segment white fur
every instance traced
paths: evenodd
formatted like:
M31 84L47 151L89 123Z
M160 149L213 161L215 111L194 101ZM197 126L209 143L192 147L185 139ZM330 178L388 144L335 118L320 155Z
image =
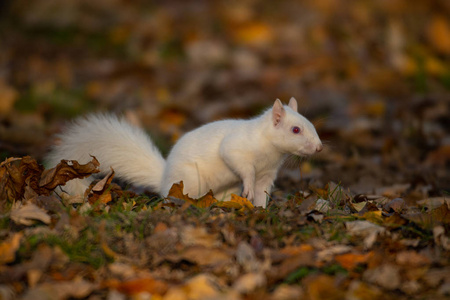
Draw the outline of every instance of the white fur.
M113 116L99 115L92 115L84 119L80 119L61 135L61 144L56 146L48 157L49 164L55 165L62 159L72 159L84 163L90 159L90 155L96 156L100 163L102 171L108 171L110 166L115 170L117 175L135 184L149 187L165 197L173 183L183 180L184 192L193 197L199 197L211 190L219 200L228 198L230 193L239 193L242 187L242 194L258 206L266 207L266 193L269 194L279 168L288 154L303 155L310 155L322 149L322 145L314 127L309 121L297 112L297 102L293 97L287 106L283 106L277 98L273 107L258 117L248 120L226 120L209 123L186 134L176 143L165 161L159 152L144 132ZM64 189L73 194L82 194L90 181L70 181ZM299 127L302 133L296 134L291 130L295 126Z
M76 160L80 163L87 163L94 155L100 163L100 169L102 173L107 173L112 166L118 178L122 178L137 185L148 186L158 193L160 192L161 177L165 166L165 160L146 134L141 129L134 127L125 121L111 115L103 115L99 114L77 119L64 131L58 135L60 143L53 148L46 158L48 166L54 166L64 159ZM63 188L67 193L82 195L93 179L88 178L80 180L71 180Z

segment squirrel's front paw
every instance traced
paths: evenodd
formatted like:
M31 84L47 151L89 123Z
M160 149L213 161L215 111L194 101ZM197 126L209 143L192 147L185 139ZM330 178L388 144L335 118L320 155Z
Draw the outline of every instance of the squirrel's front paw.
M253 201L254 197L254 192L252 190L248 189L248 190L244 188L243 192L242 192L241 196L248 199L249 201Z

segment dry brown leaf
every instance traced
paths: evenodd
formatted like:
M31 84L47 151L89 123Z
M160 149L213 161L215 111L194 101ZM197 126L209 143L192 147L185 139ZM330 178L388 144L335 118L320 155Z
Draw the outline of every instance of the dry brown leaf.
M209 207L213 204L217 202L217 201L214 197L212 191L209 191L207 194L197 199L190 198L188 194L184 194L183 192L184 186L183 181L181 181L178 183L173 184L168 194L168 198L172 197L174 198L183 200L192 205L203 208Z
M84 298L88 296L96 287L96 285L83 279L78 278L72 281L50 283L46 282L34 288L28 290L22 298L22 299L26 300L45 299L59 299L80 298Z
M127 295L134 295L145 292L149 293L153 295L164 295L170 287L166 282L149 277L141 278L124 281L120 281L115 279L109 280L103 283L104 286L118 290L118 291Z
M229 254L222 250L218 248L211 248L200 246L193 246L185 249L180 254L180 258L193 262L201 266L221 266L231 262L231 258Z
M402 217L419 225L424 228L431 229L436 225L443 224L450 224L450 211L446 202L437 208L433 209L432 211L427 213L419 212L407 213L402 215Z
M10 217L15 223L29 226L35 223L35 221L40 221L46 224L50 224L51 218L44 209L39 208L39 207L32 203L27 203L23 205L18 202L12 207Z
M32 188L38 190L37 181L43 169L41 165L40 167L35 160L28 156L21 158L9 158L0 164L0 201L6 200L13 201L22 199L24 195L26 186L31 184Z
M316 266L315 255L314 251L308 250L309 247L295 255L291 256L287 258L282 261L281 265L276 267L274 266L269 270L267 275L268 277L268 282L273 283L285 279L288 275L300 267L305 266Z
M242 275L238 278L235 281L232 287L233 289L234 290L242 294L247 294L254 291L258 288L262 287L266 285L266 277L261 273L247 273L243 275Z
M409 251L402 251L396 254L396 260L397 264L409 267L416 267L420 266L429 265L431 260L427 257L415 251L411 250Z
M15 233L6 240L1 243L0 246L0 265L7 263L9 263L15 260L15 254L18 249L20 245L20 241L23 235L22 231L21 232Z
M353 280L350 284L350 285L346 294L346 299L350 299L371 300L375 300L382 299L383 294L382 290L374 286L358 280Z
M363 242L366 249L371 248L375 242L379 234L383 233L387 230L383 227L368 221L364 220L356 220L358 221L345 222L345 225L349 233L349 234L359 236L364 238Z
M18 92L12 87L5 84L4 80L0 80L0 115L7 115L11 111L18 96Z
M378 267L366 270L363 275L363 278L367 281L380 286L385 289L389 290L393 290L399 287L401 283L401 279L399 269L399 267L394 265L388 264L384 264Z
M181 236L181 241L183 245L188 246L196 245L208 247L212 247L219 246L220 242L217 234L212 234L208 233L205 227L199 227L187 226L182 229Z
M94 156L91 161L85 164L80 164L74 160L62 160L56 167L46 170L43 172L39 181L39 187L42 194L49 193L53 191L56 187L60 185L64 185L69 180L77 178L81 179L96 173L100 172L99 165L100 165L97 159Z
M257 272L262 271L261 268L262 268L262 264L257 258L254 250L247 242L243 241L241 241L238 245L236 251L236 260L242 267L246 272Z
M200 274L192 278L182 285L178 287L172 288L168 291L164 298L168 300L193 299L220 299L221 292L227 288L216 278L212 275L208 274ZM232 297L228 299L236 299Z
M349 253L338 255L337 255L333 258L344 268L348 270L352 270L353 269L358 265L367 262L369 258L373 255L373 251L364 254L354 253Z
M99 181L92 187L91 191L96 192L103 192L108 186L112 181L114 177L115 173L113 169L111 167L109 172Z
M22 158L10 158L0 164L0 200L20 200L25 196L27 199L39 195L44 195L48 196L58 185L63 185L69 180L76 178L83 178L99 171L98 167L99 163L95 158L89 163L82 165L75 161L62 161L54 168L46 170L33 159L29 155Z
M309 297L309 299L315 300L324 299L337 300L345 298L344 291L338 288L337 283L334 277L326 275L319 275L315 276L310 276L305 278L304 282L306 293Z

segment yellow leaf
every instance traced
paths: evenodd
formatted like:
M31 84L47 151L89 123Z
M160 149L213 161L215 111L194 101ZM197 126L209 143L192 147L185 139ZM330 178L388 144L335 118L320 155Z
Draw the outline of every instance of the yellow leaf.
M371 222L372 223L381 225L384 224L384 220L382 217L382 211L380 210L376 211L369 211L364 213L361 218Z
M10 263L11 262L15 260L15 254L18 249L20 245L20 241L23 235L20 231L19 233L16 233L11 237L7 240L0 244L0 264Z
M235 194L231 194L231 197L230 202L238 203L239 204L243 207L245 207L249 209L253 209L254 207L254 206L247 198L241 197Z
M428 29L428 37L433 47L438 51L444 54L450 54L450 25L447 17L441 16L435 16L431 20Z
M239 27L234 34L235 40L239 43L254 45L261 45L266 44L272 41L273 37L273 31L269 26L264 23L260 22L255 22Z

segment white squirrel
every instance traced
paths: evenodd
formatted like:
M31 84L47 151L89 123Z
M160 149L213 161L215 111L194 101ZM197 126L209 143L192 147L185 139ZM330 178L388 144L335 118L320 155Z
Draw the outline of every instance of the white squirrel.
M290 154L301 156L311 155L322 150L323 146L314 126L307 119L297 112L297 101L292 97L286 107L277 99L272 107L256 118L245 120L226 120L211 122L187 133L178 140L171 150L166 160L144 131L115 116L98 114L78 119L59 135L60 143L52 148L46 159L48 164L53 167L63 159L76 160L80 163L86 163L91 160L91 155L96 157L100 163L100 172L107 173L111 166L118 177L136 185L147 187L163 196L167 196L172 184L184 181L184 192L191 197L197 198L212 190L217 199L226 201L231 193L239 194L239 192L256 206L266 207L266 197L270 192L278 171L286 157ZM93 178L70 180L63 189L70 194L83 195Z

